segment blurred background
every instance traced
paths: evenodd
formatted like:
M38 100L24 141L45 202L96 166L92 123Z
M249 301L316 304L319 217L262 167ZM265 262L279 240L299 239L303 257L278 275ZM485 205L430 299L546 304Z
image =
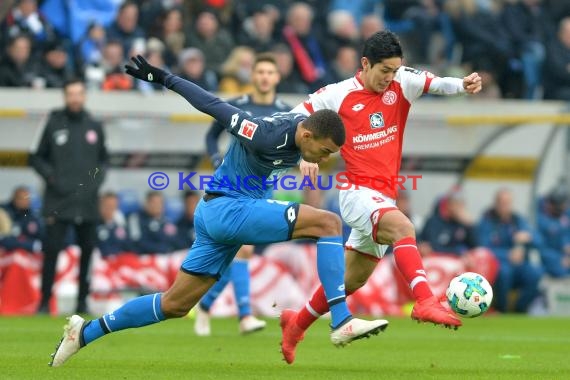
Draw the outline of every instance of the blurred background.
M400 205L415 223L424 258L437 267L445 267L446 276L429 279L443 287L451 274L470 267L469 252L484 248L497 258L499 249L511 249L517 243L499 244L499 231L484 230L486 216L503 206L501 192L510 193L509 213L525 219L535 239L527 247L524 261L537 270L509 287L512 300L503 311L570 314L570 291L566 281L570 272L570 227L568 203L570 154L570 0L326 0L302 1L188 0L43 0L9 0L0 2L0 201L9 212L0 217L0 314L31 313L36 307L41 247L32 243L41 241L43 181L29 165L28 156L36 151L49 111L63 107L62 87L66 80L79 76L88 86L86 109L103 124L110 165L100 193L112 194L117 201L109 206L125 228L124 241L140 241L130 218L148 209L149 175L158 170L170 175L171 185L161 193L157 216L161 226L176 225L193 206L176 182L179 172L213 173L204 139L212 120L189 106L182 98L160 87L131 79L121 69L131 55L142 54L153 64L194 82L226 99L245 93L251 88L250 75L256 53L273 53L282 78L277 90L281 99L293 106L303 101L308 94L329 83L349 78L359 69L362 42L378 30L389 29L401 37L406 64L442 76L462 77L475 70L483 77L483 91L475 96L454 98L423 97L412 108L406 132L401 170L403 175L420 175L415 189L406 181ZM252 298L258 314L274 314L266 297L279 299L283 307L301 305L317 283L312 263L300 268L315 251L310 242L258 248L252 272ZM163 252L148 252L140 244L112 245L99 227L90 308L95 311L113 309L109 304L126 295L167 287L171 274L155 269L164 281L151 282L138 278L114 278L102 261L127 252L142 256L155 254L174 268L192 240L175 240L165 226ZM398 314L408 299L405 291L388 283L390 268L379 268L377 288L364 289L357 306L361 312L371 314ZM337 192L333 189L322 191L277 191L275 197L305 202L338 212ZM57 295L61 300L76 292L76 267L65 267L60 257ZM290 281L266 296L276 267L283 268ZM321 168L321 174L332 175L344 169L338 156ZM217 308L220 316L234 312L229 290ZM70 233L65 263L78 261L74 235ZM13 296L14 288L29 284L25 306ZM25 211L39 227L30 233L29 218L19 218L9 207ZM447 267L434 258L443 256L463 266ZM528 305L517 307L519 294L531 294ZM51 312L64 312L71 307L62 301ZM296 46L284 31L292 32L303 45ZM307 63L317 75L306 75ZM290 289L293 282L300 284L296 293ZM16 206L18 195L27 201ZM303 60L302 48L310 60Z

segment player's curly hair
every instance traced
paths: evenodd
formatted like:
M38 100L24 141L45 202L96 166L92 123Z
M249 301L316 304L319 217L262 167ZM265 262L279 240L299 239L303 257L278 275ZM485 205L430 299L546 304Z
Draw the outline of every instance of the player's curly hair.
M371 36L365 41L363 49L362 56L367 58L371 66L385 59L397 57L403 58L403 51L399 39L393 32L387 31L380 31Z
M315 139L325 139L329 138L339 147L343 145L345 141L345 131L344 124L338 113L331 110L323 109L324 110L319 110L310 115L303 123L303 127L312 132Z

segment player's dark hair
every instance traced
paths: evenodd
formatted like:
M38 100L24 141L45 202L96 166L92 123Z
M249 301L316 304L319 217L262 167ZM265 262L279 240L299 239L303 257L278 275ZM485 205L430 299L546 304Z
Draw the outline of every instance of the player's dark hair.
M385 59L397 57L403 58L403 51L399 39L393 32L387 31L380 31L371 36L365 41L363 49L362 56L367 58L370 63L371 67Z
M73 77L73 78L68 79L64 82L63 87L64 92L67 91L67 88L72 85L75 84L80 83L84 85L85 85L85 83L82 79L77 77Z
M259 63L263 62L267 62L272 64L277 67L277 63L275 57L270 53L261 53L256 56L253 66L254 67Z
M329 138L339 147L343 145L345 141L345 130L343 122L339 115L335 111L324 109L315 112L306 119L303 123L303 127L312 132L315 139L325 139Z

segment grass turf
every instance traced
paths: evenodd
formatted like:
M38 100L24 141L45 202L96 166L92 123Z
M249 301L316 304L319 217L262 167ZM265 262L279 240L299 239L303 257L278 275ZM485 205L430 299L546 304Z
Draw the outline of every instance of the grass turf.
M7 379L202 379L352 379L566 379L570 378L570 318L531 318L520 316L490 316L464 321L464 326L456 332L426 324L420 325L408 319L389 318L391 324L385 332L368 340L357 341L345 348L336 348L329 342L327 321L319 321L310 331L298 349L296 362L291 366L282 361L279 350L280 332L277 320L270 320L267 329L254 335L243 337L237 334L236 319L216 319L212 321L213 336L208 338L193 336L192 321L187 319L175 320L144 328L124 331L107 336L83 349L61 368L48 368L49 357L61 335L65 319L45 317L0 318L0 379Z

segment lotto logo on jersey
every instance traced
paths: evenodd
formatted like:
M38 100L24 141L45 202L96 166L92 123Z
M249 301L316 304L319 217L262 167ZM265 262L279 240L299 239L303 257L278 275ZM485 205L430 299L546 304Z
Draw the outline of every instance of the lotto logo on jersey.
M353 112L354 111L357 112L362 110L363 108L364 110L364 105L360 103L357 104L352 107Z
M382 112L378 112L369 115L370 123L370 125L372 129L376 129L384 127L385 124Z
M258 125L248 120L244 119L241 124L238 133L238 135L242 136L250 140L252 140L258 126Z

